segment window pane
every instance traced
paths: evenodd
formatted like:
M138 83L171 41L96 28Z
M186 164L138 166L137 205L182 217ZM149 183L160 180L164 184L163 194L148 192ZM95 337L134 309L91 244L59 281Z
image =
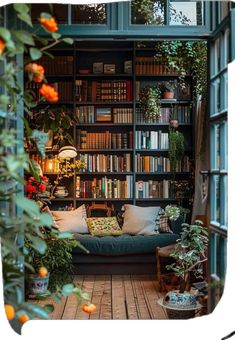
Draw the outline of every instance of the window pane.
M194 2L171 0L170 3L170 25L202 25L203 23L203 7L202 2Z
M133 0L131 3L131 23L134 24L155 25L163 25L164 23L165 9L165 1L158 1L150 0L146 2L142 0Z
M58 22L58 23L63 24L67 23L68 7L67 5L59 4L51 4L52 8L47 4L32 4L31 7L32 19L33 23L38 23L38 19L40 15L41 12L45 12L50 13L55 17Z
M73 5L72 8L72 23L75 24L106 24L107 20L107 16L106 11L107 8L105 4L88 4L86 5Z
M220 169L220 125L217 125L216 130L216 168L217 170Z

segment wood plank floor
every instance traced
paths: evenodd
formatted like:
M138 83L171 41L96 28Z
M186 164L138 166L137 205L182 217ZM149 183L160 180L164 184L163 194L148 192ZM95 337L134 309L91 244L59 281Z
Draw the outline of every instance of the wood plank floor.
M156 276L136 275L79 275L74 277L74 283L82 286L83 290L89 294L92 303L93 303L97 306L97 310L91 315L82 312L78 304L75 296L70 296L67 298L63 298L62 303L58 304L53 303L55 307L54 313L50 314L50 319L70 320L91 319L99 319L103 320L118 319L122 320L131 319L167 319L165 311L156 301L163 295L157 291ZM37 302L41 305L52 303L52 299L48 299Z

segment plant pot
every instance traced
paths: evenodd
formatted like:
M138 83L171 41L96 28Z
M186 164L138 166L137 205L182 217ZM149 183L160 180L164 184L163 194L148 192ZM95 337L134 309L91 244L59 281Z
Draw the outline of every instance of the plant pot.
M49 282L49 276L50 274L44 277L41 277L35 274L30 274L27 279L28 293L31 298L38 296L47 296L48 294L48 290L47 290Z
M165 91L164 93L163 91L162 97L163 95L163 99L173 99L174 97L174 92L169 91Z
M166 294L164 298L158 300L158 302L162 307L166 308L167 314L169 319L186 319L193 318L195 315L196 310L200 309L202 307L196 300L196 299L195 295L188 292L180 293L177 291L171 291Z
M179 124L178 120L174 119L176 120L170 120L170 126L173 128L178 128Z

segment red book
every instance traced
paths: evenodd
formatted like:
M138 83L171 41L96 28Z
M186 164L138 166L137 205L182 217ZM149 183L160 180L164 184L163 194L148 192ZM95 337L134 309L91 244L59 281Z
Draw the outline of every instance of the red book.
M126 83L127 86L126 87L127 90L126 95L126 100L128 101L132 101L132 82L131 80L127 80Z

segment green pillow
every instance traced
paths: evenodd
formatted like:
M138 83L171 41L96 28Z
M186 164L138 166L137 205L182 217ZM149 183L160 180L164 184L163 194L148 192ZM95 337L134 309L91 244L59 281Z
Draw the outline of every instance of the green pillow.
M87 221L88 229L91 235L96 236L112 236L119 235L123 234L123 232L119 226L118 222L116 217L94 217L90 218L87 218L86 221Z

